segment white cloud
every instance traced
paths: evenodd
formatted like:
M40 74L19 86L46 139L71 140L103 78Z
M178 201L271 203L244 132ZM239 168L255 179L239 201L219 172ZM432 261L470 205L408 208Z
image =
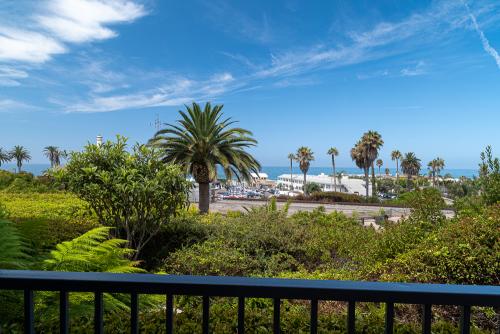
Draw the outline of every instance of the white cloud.
M12 87L19 86L20 84L19 79L23 79L28 77L28 73L22 70L17 69L12 67L4 66L0 66L0 86L5 86Z
M106 27L106 25L133 21L145 15L144 7L131 1L121 0L50 0L47 7L48 14L38 16L37 20L39 24L64 41L78 43L96 40L108 39L116 36L116 32Z
M496 49L491 46L489 41L486 37L484 33L480 28L477 22L477 20L475 16L471 11L468 5L464 0L463 3L472 22L474 30L478 33L479 36L484 49L491 57L493 57L499 69L500 69L500 56L497 51Z
M114 37L118 34L107 26L114 24L131 22L145 15L146 11L143 6L132 1L126 0L45 0L37 7L38 11L31 16L23 17L17 17L18 26L0 25L0 61L13 61L31 63L44 63L57 54L68 52L68 47L66 43L80 43L106 39Z
M400 71L401 76L418 76L426 74L427 72L425 69L426 64L422 61L419 61L414 67L410 67L404 68Z
M37 108L35 107L30 105L22 102L10 99L0 99L0 112L13 112L18 110L35 109Z
M190 102L194 100L208 100L226 92L231 91L242 85L233 83L233 77L231 73L226 72L213 75L209 80L203 81L194 81L184 77L174 77L167 83L156 88L128 94L117 94L105 96L93 95L88 101L77 103L71 103L60 101L52 101L67 107L66 112L106 112L118 110L131 109L165 106L174 106Z
M58 41L41 33L2 26L0 26L0 61L20 61L32 63L41 63L50 59L52 55L62 53L66 51L65 47Z

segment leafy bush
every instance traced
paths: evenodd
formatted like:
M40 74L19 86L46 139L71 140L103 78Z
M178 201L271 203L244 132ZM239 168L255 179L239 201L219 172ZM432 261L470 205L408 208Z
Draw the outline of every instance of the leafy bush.
M65 168L56 171L57 179L66 184L68 189L87 202L101 224L115 227L118 234L128 241L128 247L136 250L136 257L154 235L158 233L163 225L167 223L178 210L186 207L189 189L191 185L185 178L179 167L163 163L158 152L147 146L137 144L128 152L125 138L118 136L116 142L108 141L101 145L88 144L82 152L73 152Z
M408 252L400 254L380 269L381 278L385 280L411 281L462 284L477 284L500 285L500 279L498 275L500 271L500 205L489 209L481 215L462 216L456 219L447 221L437 228Z
M50 193L12 193L0 192L0 201L4 206L9 215L9 219L15 222L20 233L29 245L31 252L39 255L48 250L52 249L56 244L66 240L70 240L86 232L92 228L97 226L97 222L96 218L89 214L86 203L75 196L64 192Z
M299 195L293 199L300 200L306 200L324 202L326 203L343 202L360 203L365 201L364 197L358 195L338 192L313 192L309 196Z
M489 146L485 149L487 150L481 154L480 175L480 182L482 190L482 197L486 205L492 205L500 202L500 158L493 158L492 150Z

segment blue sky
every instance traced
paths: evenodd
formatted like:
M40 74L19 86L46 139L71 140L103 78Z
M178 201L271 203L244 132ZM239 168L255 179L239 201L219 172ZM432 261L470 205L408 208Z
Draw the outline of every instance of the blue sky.
M253 131L260 145L252 151L264 166L287 165L286 156L302 145L311 147L317 156L313 166L328 166L329 160L325 153L331 145L339 148L338 166L352 166L348 151L364 131L378 130L386 141L380 157L389 162L390 150L414 151L425 163L436 156L444 158L449 168L476 168L481 150L490 143L498 152L500 145L500 55L500 5L499 1L477 0L425 1L421 0L243 1L204 0L180 1L146 0L3 0L0 4L0 147L9 148L19 143L31 150L34 162L46 162L41 151L45 145L55 145L75 151L100 133L107 139L119 134L129 137L131 142L145 142L152 136L157 115L162 122L174 122L183 104L193 101L223 103L226 114L240 121L241 125Z

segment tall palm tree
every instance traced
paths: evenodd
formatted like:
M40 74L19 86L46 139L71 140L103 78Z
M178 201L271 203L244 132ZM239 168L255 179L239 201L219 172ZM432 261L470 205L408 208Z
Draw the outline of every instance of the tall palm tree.
M301 147L297 150L296 157L295 155L296 160L299 164L299 168L303 173L304 178L303 179L303 188L304 194L308 195L307 194L306 180L307 178L306 176L310 166L310 162L314 160L314 154L309 147Z
M290 162L290 185L289 190L292 190L293 192L293 161L297 159L293 153L289 153L288 156L288 158Z
M18 168L18 172L21 172L23 161L27 161L31 160L31 155L30 155L28 150L27 150L22 146L17 145L11 150L10 154L12 158L16 160L17 168Z
M383 165L383 160L381 159L377 159L376 164L378 168L379 174L379 178L381 175L381 168Z
M380 148L383 146L384 142L380 134L376 131L370 130L364 134L361 140L362 143L365 147L367 153L367 157L371 165L372 177L372 196L375 196L376 190L375 170L374 163L378 156Z
M0 149L0 166L4 163L9 162L12 158L11 153L6 151L1 148Z
M328 150L327 154L331 156L332 161L333 175L334 185L334 189L332 190L336 191L337 190L336 183L336 172L335 157L338 156L339 153L336 147L332 147Z
M407 174L408 180L408 187L410 186L410 182L413 176L418 176L419 173L421 168L421 160L417 158L415 154L413 152L409 152L408 154L407 152L401 162L401 166L403 173Z
M402 153L398 150L395 150L391 152L391 159L394 161L396 161L396 178L398 181L399 177L399 162L402 157Z
M351 159L354 161L358 168L363 169L365 177L366 198L368 201L369 193L369 169L371 165L367 152L366 148L361 141L358 141L355 146L351 150Z
M46 146L43 151L45 155L49 160L52 168L55 167L60 166L60 162L61 158L63 155L63 151L61 151L58 147L54 146Z
M444 168L445 164L444 160L438 157L439 158L434 159L427 164L430 173L432 177L433 186L436 186L436 176L438 176L443 168Z
M199 209L201 213L209 212L210 188L210 183L216 179L217 173L217 165L221 166L227 179L231 180L234 176L240 179L251 181L251 172L258 173L260 168L259 162L249 153L245 149L255 146L257 142L250 131L239 127L232 127L235 122L230 118L222 119L223 115L222 111L223 105L217 105L212 108L211 103L206 103L203 110L197 103L193 102L191 106L185 106L186 111L179 111L181 118L176 124L166 124L166 127L158 131L150 141L150 145L159 148L162 153L164 162L177 164L181 166L186 174L191 174L199 185Z

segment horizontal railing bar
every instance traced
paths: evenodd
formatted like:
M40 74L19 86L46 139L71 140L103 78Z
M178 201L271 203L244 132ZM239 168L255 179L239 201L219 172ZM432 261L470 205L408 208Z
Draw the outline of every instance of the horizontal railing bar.
M262 278L169 275L139 274L87 273L0 270L0 289L21 289L44 290L89 291L116 292L148 294L169 294L201 296L276 298L285 299L312 299L367 302L382 302L420 304L453 305L500 306L500 286L488 286L372 282Z

